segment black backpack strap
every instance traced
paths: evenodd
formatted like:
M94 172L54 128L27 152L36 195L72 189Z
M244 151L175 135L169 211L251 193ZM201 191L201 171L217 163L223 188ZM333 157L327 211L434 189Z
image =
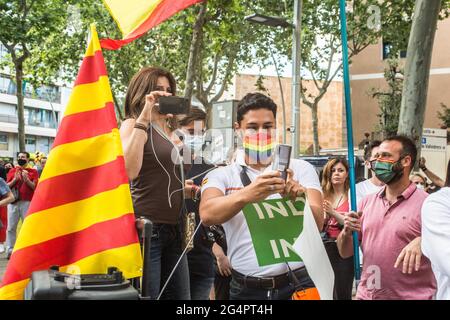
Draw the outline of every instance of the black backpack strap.
M243 185L245 187L251 184L251 181L247 173L247 168L246 166L242 166L241 165L242 169L240 173L240 178Z

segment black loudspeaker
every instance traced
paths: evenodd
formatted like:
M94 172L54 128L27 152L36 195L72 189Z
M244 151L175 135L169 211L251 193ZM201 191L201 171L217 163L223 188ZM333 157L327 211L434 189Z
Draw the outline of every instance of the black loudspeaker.
M59 267L55 266L47 270L32 272L31 280L25 290L24 296L25 300L139 300L139 292L131 285L130 281L123 278L122 274L118 269L113 267L109 268L106 274L92 274L76 275L60 272Z

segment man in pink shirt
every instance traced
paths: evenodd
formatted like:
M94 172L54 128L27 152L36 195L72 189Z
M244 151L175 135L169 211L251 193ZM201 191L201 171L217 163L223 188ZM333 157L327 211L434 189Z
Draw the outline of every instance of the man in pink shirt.
M378 193L368 196L359 204L359 214L352 212L346 214L344 222L344 228L337 240L338 249L343 258L353 256L352 231L360 231L361 248L364 256L362 277L357 292L357 299L367 300L378 299L384 300L391 299L432 299L436 291L436 283L429 260L421 254L421 207L427 195L423 190L417 189L415 184L409 182L409 175L417 158L417 149L411 140L402 136L398 136L383 140L375 159L371 164L377 178L387 185Z

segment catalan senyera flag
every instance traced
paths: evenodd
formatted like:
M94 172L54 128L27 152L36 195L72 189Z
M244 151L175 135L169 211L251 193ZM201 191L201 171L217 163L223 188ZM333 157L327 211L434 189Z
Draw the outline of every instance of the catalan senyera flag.
M204 0L115 0L102 0L116 22L123 35L123 40L101 39L101 46L106 49L115 50L145 34L148 30L168 19L178 12L183 10L190 6L203 1Z
M90 41L65 112L46 165L36 189L2 282L0 290L0 299L22 299L24 290L33 271L44 270L54 265L60 266L62 271L75 274L106 273L108 267L113 266L118 267L126 278L140 277L142 270L142 258L135 223L132 201L124 163L123 152L114 109L113 100L106 69L95 25L91 25Z

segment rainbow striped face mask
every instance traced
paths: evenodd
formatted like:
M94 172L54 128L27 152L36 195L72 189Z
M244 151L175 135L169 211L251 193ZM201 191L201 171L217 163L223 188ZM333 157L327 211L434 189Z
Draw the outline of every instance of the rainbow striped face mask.
M271 159L274 147L274 143L272 141L272 137L270 132L255 132L251 134L245 134L243 144L244 150L247 157L251 164L269 164L272 159Z

